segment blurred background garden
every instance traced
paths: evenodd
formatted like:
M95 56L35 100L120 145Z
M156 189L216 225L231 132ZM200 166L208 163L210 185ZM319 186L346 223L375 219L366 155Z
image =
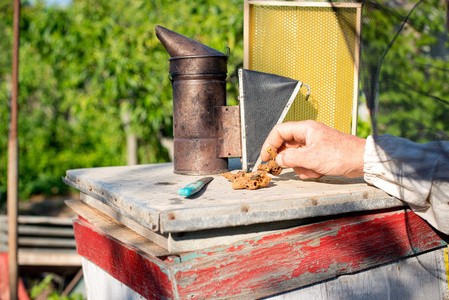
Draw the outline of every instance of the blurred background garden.
M67 169L126 165L130 155L140 164L166 162L170 160L169 152L162 142L172 136L172 90L168 75L168 54L156 37L154 31L155 25L161 25L223 52L228 46L231 50L227 80L228 104L236 104L237 90L236 70L243 66L243 0L216 1L212 0L184 1L153 0L143 1L107 0L39 1L23 0L20 27L19 112L20 199L25 201L34 195L57 196L70 192L61 179ZM449 138L449 95L448 60L445 1L430 0L420 3L384 59L380 75L378 132L395 134L419 142ZM8 121L11 91L12 40L13 0L0 1L0 207L4 207L6 199ZM362 32L362 57L367 64L361 66L361 76L377 67L379 55L373 53L382 53L398 29L398 20L403 20L415 2L405 1L388 1L389 6L394 5L394 15L387 6L381 9L365 4ZM360 95L361 110L358 133L366 137L372 130L363 91ZM138 144L134 154L127 154L127 141Z
M119 165L127 165L126 136L138 142L137 154L138 163L156 163L169 161L168 150L161 145L162 137L172 137L172 92L168 74L168 54L155 36L154 29L157 24L173 29L221 51L225 51L227 46L233 49L229 64L229 97L236 99L236 79L235 70L242 65L243 18L241 1L86 1L82 0L65 6L51 5L41 2L22 1L19 84L20 198L25 200L34 194L59 195L68 191L61 179L67 169ZM0 6L0 120L0 171L0 205L6 201L7 140L11 86L13 1L1 1Z

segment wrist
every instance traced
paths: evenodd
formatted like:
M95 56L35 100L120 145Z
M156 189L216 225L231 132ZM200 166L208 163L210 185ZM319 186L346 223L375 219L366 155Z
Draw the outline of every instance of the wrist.
M364 158L366 143L366 139L357 137L354 137L354 142L353 149L351 152L351 161L353 162L351 166L351 169L347 175L347 177L363 177L364 175Z

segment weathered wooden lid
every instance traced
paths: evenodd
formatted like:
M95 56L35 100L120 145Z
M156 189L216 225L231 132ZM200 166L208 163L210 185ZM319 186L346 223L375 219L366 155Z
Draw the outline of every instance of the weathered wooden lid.
M219 174L212 177L216 178L204 189L192 197L186 198L178 195L177 190L198 179L200 177L173 174L173 163L162 164L68 170L64 179L65 183L94 198L117 211L120 216L124 216L153 231L162 233L187 232L290 220L333 215L350 212L375 210L403 206L402 202L388 195L382 191L365 183L361 177L355 179L327 176L317 180L300 180L291 168L283 171L280 176L274 177L267 188L256 190L233 190L229 181ZM230 170L240 169L240 163L238 158L230 163Z

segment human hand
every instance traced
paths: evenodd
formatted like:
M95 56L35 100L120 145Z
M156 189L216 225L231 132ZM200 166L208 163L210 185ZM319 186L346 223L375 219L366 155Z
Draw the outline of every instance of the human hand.
M363 176L363 169L365 144L366 140L358 137L340 132L316 121L310 120L306 121L281 123L275 126L270 133L264 143L261 150L261 160L266 161L270 158L266 150L269 147L278 152L276 159L276 163L283 168L293 168L301 179L315 178L319 178L325 175L342 175L348 177L358 177Z

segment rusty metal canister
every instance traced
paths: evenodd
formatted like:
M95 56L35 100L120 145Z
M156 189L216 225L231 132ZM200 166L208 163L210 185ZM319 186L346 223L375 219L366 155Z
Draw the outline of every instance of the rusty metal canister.
M169 70L173 93L174 151L174 173L190 175L204 175L219 174L228 170L228 163L227 158L218 158L219 144L217 117L214 112L214 107L226 106L226 97L227 55L157 25L156 34L172 57L168 60L170 64Z

